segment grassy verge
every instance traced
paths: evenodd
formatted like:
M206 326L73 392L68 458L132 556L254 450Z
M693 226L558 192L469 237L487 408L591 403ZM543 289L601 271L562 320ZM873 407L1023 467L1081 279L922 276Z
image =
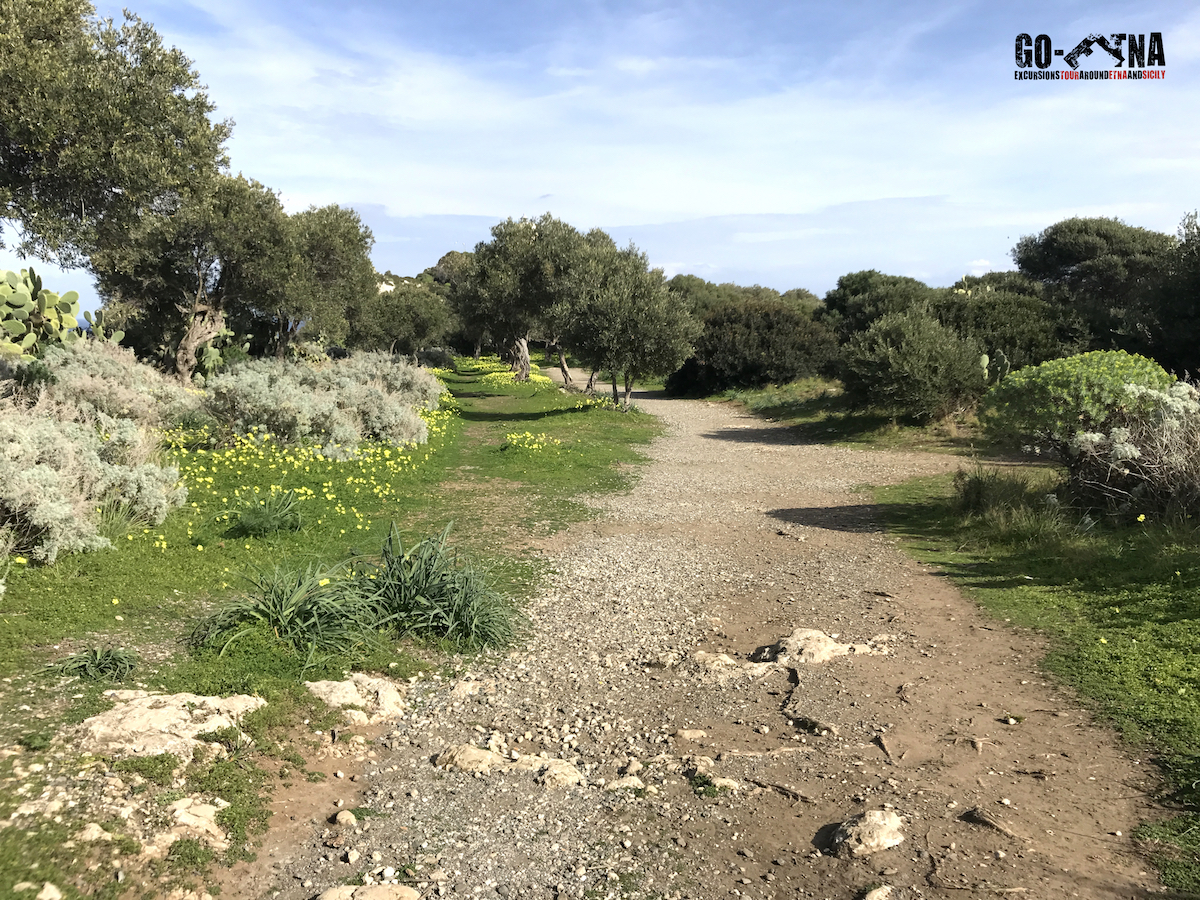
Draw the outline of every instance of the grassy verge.
M520 599L536 587L539 564L524 550L538 539L590 514L581 495L627 488L642 445L659 432L655 419L637 412L623 412L547 386L506 382L502 367L486 361L441 374L455 401L429 419L429 444L367 447L350 460L327 459L304 448L283 448L261 437L230 447L209 447L201 434L174 434L169 452L189 487L189 503L156 529L113 522L114 549L60 558L56 566L15 565L0 605L0 745L24 751L0 761L0 816L7 819L20 803L51 785L42 774L78 764L50 739L60 727L98 713L109 705L101 691L114 685L206 694L253 693L269 701L242 725L254 743L243 747L231 734L228 758L199 760L165 785L162 765L134 764L135 787L164 803L187 793L222 798L232 804L220 814L234 842L225 862L245 857L269 818L267 802L275 785L304 776L305 737L330 713L299 684L302 678L338 677L348 668L407 677L443 663L463 642L380 633L363 642L350 635L345 652L304 653L305 634L297 638L274 620L235 628L232 643L186 642L197 623L234 600L261 594L272 573L317 573L304 586L324 638L329 634L325 589L338 587L326 571L371 573L389 536L408 549L450 528L450 544L475 560L471 575L502 595ZM84 822L81 809L61 821L0 830L0 884L53 881L66 891L115 896L126 890L105 871L93 885L85 873L92 859L55 849ZM205 847L183 842L164 864L163 877L196 878L213 859ZM46 668L71 658L62 672Z
M808 378L784 385L752 389L730 389L710 399L723 399L741 403L751 412L788 425L799 439L807 441L879 448L951 452L978 450L988 444L973 420L958 421L950 420L924 425L908 422L880 412L853 407L847 400L838 381L819 378Z
M1054 473L1034 472L996 476L981 471L955 488L950 478L919 479L875 492L890 528L908 538L907 549L920 560L940 567L996 617L1045 633L1052 643L1044 667L1073 688L1132 743L1156 756L1164 776L1166 802L1180 813L1168 822L1143 826L1137 833L1156 859L1165 885L1181 890L1200 892L1200 603L1200 535L1193 529L1141 523L1134 527L1109 527L1047 501L1047 489L1053 487Z

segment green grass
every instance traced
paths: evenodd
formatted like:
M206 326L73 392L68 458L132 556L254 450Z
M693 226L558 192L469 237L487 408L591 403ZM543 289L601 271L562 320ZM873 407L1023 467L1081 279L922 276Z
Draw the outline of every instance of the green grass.
M730 389L712 398L740 402L751 412L788 425L799 439L806 441L870 447L878 449L905 449L944 452L962 452L989 446L972 420L958 422L950 421L921 425L897 419L891 415L852 406L843 393L839 381L820 378L808 378L784 385L772 385L757 389Z
M994 615L1021 627L1036 629L1051 638L1045 668L1073 688L1132 743L1156 756L1164 775L1166 799L1187 811L1182 817L1162 825L1144 826L1137 834L1156 850L1165 884L1181 890L1200 890L1200 719L1200 531L1160 526L1109 527L1099 523L1082 528L1081 514L1026 506L1022 527L1012 528L1013 518L965 511L956 499L950 477L915 480L875 492L890 528L908 537L907 548L921 561L938 566ZM1015 509L1011 486L1000 490ZM1040 496L1044 482L1030 490L1031 499Z
M270 588L275 571L313 574L318 584L331 568L353 558L361 569L377 559L396 522L399 546L409 549L453 526L450 545L470 555L487 578L485 590L518 600L535 590L542 571L537 555L522 552L537 540L590 514L579 495L627 488L643 444L660 432L656 420L640 413L613 411L542 386L483 383L482 375L503 368L492 362L444 377L457 398L451 415L434 416L429 444L416 447L369 446L358 459L342 463L258 440L219 450L181 434L169 456L180 467L189 488L188 504L155 529L110 515L105 526L115 545L111 550L60 558L55 566L13 565L0 606L0 676L11 680L0 684L0 742L23 742L32 755L47 750L54 729L109 709L103 684L57 675L46 664L73 659L86 670L90 647L120 646L141 657L134 687L221 695L250 692L269 701L240 724L253 746L232 741L229 759L199 759L183 773L190 791L221 797L232 804L220 814L234 841L227 861L248 856L268 817L270 793L279 780L313 774L303 771L305 736L334 724L340 717L302 688L301 679L342 678L349 667L404 679L441 664L442 653L473 644L451 634L399 641L393 634L337 652L308 653L303 628L291 633L270 616L250 616L223 641L184 643L188 633L225 603L254 594L255 587ZM45 879L70 884L82 866L56 847L80 822L0 830L0 885L31 879L27 862L36 860ZM154 762L132 762L152 800L174 797ZM195 872L208 864L207 857L184 846L165 873ZM545 447L515 446L506 436L527 432L548 437ZM98 896L118 896L123 889L111 880L91 888ZM243 529L247 509L252 517L263 509L264 525ZM50 717L33 720L22 704Z
M131 757L114 762L113 771L137 774L148 781L163 787L171 786L175 770L181 765L181 760L172 753L163 753L154 756L146 757Z

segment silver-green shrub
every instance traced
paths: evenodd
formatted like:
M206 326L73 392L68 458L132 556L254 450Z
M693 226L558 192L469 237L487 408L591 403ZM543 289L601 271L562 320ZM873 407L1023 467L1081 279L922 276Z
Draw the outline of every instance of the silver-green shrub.
M42 388L61 401L68 401L114 418L130 419L143 425L154 427L172 423L187 413L197 410L201 404L201 392L184 387L152 367L138 361L132 351L112 343L93 340L81 340L68 344L48 347L40 362L53 378Z
M1073 488L1088 501L1122 517L1163 516L1182 519L1200 512L1200 392L1191 384L1176 382L1161 390L1136 383L1124 386L1127 400L1100 430L1078 430L1067 443L1068 467Z
M205 405L212 415L240 434L264 428L286 443L317 442L347 448L365 439L399 442L425 442L428 431L416 408L435 409L442 389L438 381L419 367L385 354L369 353L315 367L304 362L276 360L251 360L207 381Z
M86 411L44 397L31 406L13 397L0 402L0 528L11 532L15 551L52 564L61 552L79 552L104 548L110 544L98 531L96 511L101 504L112 501L125 506L132 517L150 524L161 524L170 509L186 501L186 489L179 484L179 471L145 461L145 435L135 422Z

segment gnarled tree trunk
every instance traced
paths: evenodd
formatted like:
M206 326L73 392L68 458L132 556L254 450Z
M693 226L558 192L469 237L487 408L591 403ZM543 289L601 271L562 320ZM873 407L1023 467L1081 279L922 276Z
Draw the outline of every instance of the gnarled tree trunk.
M515 339L512 347L513 361L512 365L515 381L520 382L528 381L531 370L531 366L528 345L528 336L523 336Z
M197 352L200 346L221 334L224 329L224 315L220 305L210 302L206 295L200 294L190 309L185 304L180 311L189 316L188 326L178 346L175 361L175 370L178 378L185 384L189 384L198 362Z
M574 386L574 382L567 364L564 350L560 347L558 351L559 366L564 380L564 386L570 388Z

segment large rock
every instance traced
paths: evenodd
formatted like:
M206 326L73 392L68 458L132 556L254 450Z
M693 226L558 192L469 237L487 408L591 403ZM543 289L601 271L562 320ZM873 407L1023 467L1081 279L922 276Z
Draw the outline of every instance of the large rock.
M413 888L405 885L380 885L354 886L340 885L326 890L318 896L318 900L419 900L421 894Z
M166 753L173 753L184 763L190 762L196 746L202 743L195 735L236 726L245 714L266 704L262 698L240 695L225 698L202 696L188 693L168 695L137 690L114 690L103 693L116 703L112 709L84 721L80 727L80 736L77 746L82 751L105 756L150 756Z
M465 744L452 747L439 754L434 760L435 764L441 767L455 769L470 773L480 772L487 773L493 768L503 767L505 760L499 754L472 745Z
M548 787L567 787L584 783L584 777L575 766L565 760L557 759L544 760L546 764L538 776L539 782Z
M823 631L807 628L797 628L791 634L772 645L761 649L755 656L761 662L772 662L784 666L807 665L823 663L834 658L851 655L887 654L888 635L877 636L866 643L840 643Z
M581 772L568 761L556 758L545 758L531 755L521 756L514 760L506 758L495 752L467 744L450 747L434 758L435 765L471 773L489 773L493 771L510 772L528 772L534 774L537 781L549 787L561 787L584 784L585 780Z
M330 706L337 708L361 707L362 713L355 709L346 709L346 715L351 724L368 724L399 716L406 710L403 688L388 679L355 672L349 679L342 681L305 682L306 687L315 695Z
M903 823L901 818L894 810L882 809L880 810L869 810L842 823L835 832L832 841L833 848L839 856L852 857L862 857L897 846L905 840L901 830Z

